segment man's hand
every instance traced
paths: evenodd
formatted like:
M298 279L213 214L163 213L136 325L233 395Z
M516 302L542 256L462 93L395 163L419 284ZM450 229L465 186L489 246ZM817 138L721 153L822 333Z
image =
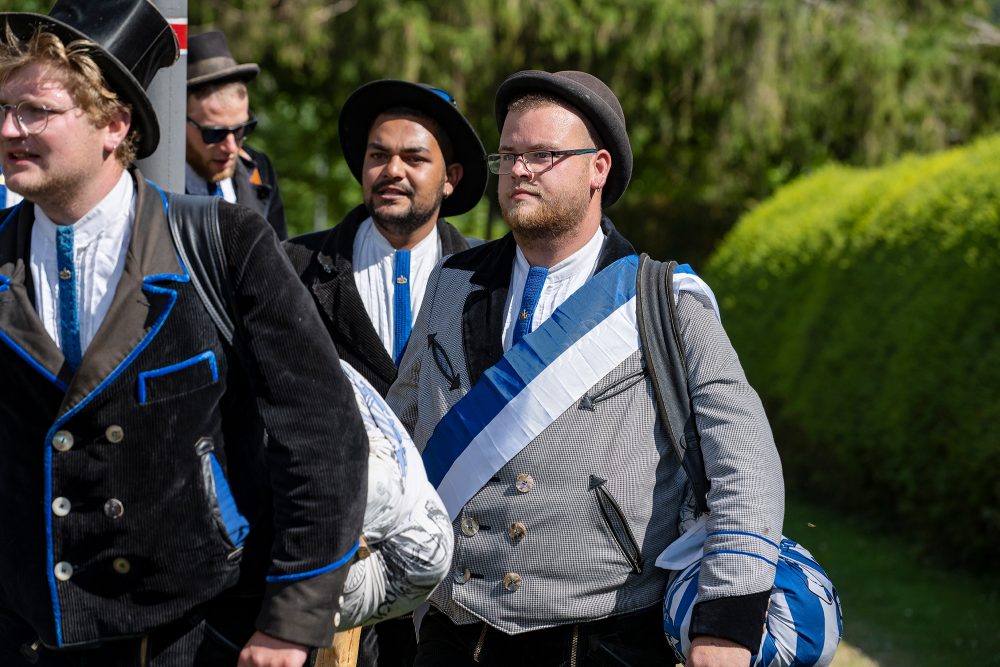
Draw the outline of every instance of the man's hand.
M239 658L238 667L303 667L308 656L308 649L301 645L285 641L257 631L249 640L241 652Z
M738 643L720 638L700 636L693 639L686 666L690 667L748 667L751 656L750 651Z

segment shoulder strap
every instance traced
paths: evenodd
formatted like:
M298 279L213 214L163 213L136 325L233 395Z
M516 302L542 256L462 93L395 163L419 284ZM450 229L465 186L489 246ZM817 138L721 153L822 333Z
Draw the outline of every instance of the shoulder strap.
M706 472L700 445L700 440L688 387L687 364L673 293L673 275L677 262L657 262L644 253L640 257L636 284L637 311L640 337L661 416L674 450L692 485L698 514L708 513L707 496L710 485Z
M233 299L219 225L218 210L219 198L168 193L168 218L170 230L178 253L190 276L192 284L217 328L229 344L233 345L235 328L233 321L231 304Z

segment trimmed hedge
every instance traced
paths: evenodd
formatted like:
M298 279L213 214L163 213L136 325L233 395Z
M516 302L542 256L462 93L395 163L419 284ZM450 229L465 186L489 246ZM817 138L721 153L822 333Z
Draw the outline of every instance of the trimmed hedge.
M1000 569L1000 371L1000 135L964 148L925 157L912 157L878 169L825 168L786 187L741 220L712 256L705 275L719 297L724 321L751 381L765 399L778 439L788 485L812 499L885 517L926 545L965 565Z

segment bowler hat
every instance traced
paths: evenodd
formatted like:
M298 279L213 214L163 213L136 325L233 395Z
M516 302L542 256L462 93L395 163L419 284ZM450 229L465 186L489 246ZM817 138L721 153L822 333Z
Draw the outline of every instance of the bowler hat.
M179 46L173 30L161 13L147 0L58 0L48 16L22 12L0 13L0 25L5 21L19 39L29 39L36 29L51 32L67 43L81 39L93 41L97 47L91 54L101 71L109 87L126 103L132 106L132 128L138 131L137 158L145 158L155 150L159 142L159 126L155 111L145 91L159 69L173 64L179 57Z
M597 131L605 148L610 152L612 159L611 171L602 192L602 206L610 206L623 194L630 180L633 164L633 156L627 132L624 114L618 99L604 82L590 74L578 71L562 71L554 73L538 70L528 70L515 73L501 83L495 98L495 114L498 130L502 132L509 105L514 99L533 92L547 93L564 100L587 118Z
M187 87L191 89L202 85L227 81L238 81L249 82L257 76L260 70L256 63L238 64L230 52L224 34L217 31L212 31L193 36L189 39L187 69Z
M441 204L441 216L459 215L472 209L481 198L485 190L488 177L485 150L473 127L459 110L453 98L446 92L430 85L397 80L378 80L361 86L351 94L342 107L339 118L339 136L344 156L351 171L360 184L369 131L378 114L394 107L408 107L420 112L435 120L449 137L454 151L454 159L463 166L463 176L450 196Z

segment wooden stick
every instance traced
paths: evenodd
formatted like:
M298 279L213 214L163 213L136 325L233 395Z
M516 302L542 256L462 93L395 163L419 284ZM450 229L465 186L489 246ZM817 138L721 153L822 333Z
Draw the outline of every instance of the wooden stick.
M345 630L335 633L333 647L318 649L314 667L356 667L360 648L362 627L359 626ZM357 560L363 560L369 556L370 552L364 537L362 535L357 555Z

